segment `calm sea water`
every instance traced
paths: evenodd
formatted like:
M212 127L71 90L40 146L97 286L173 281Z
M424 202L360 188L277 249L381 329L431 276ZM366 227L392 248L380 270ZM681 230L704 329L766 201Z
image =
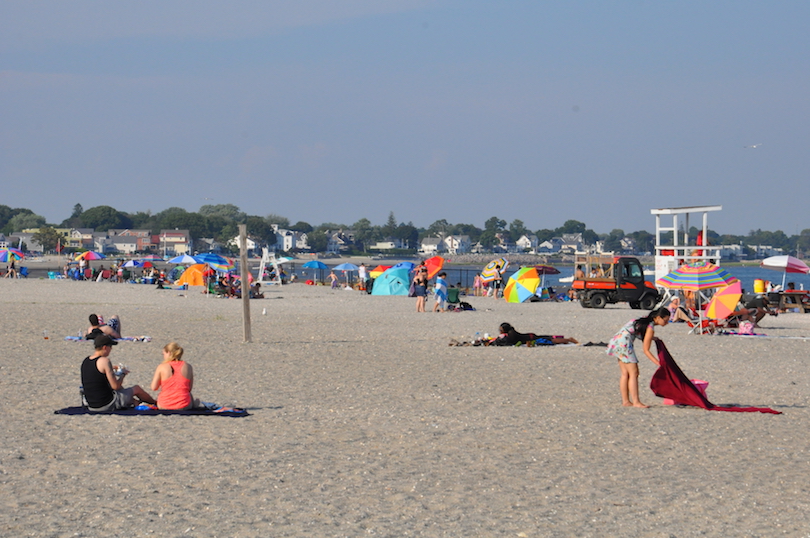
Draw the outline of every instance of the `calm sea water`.
M753 292L755 279L770 281L775 285L782 283L782 273L780 272L761 268L757 266L728 266L722 268L741 281L743 289L749 292ZM453 285L460 283L462 287L472 287L474 276L482 270L483 266L459 266L451 265L444 268L447 275L447 282ZM545 285L557 288L564 288L569 287L570 283L560 283L558 279L573 276L573 266L556 266L560 273L559 275L545 275ZM794 282L797 288L810 289L810 275L790 273L786 276L785 282ZM297 267L295 271L299 278L312 278L314 272ZM645 273L650 281L654 281L654 273L651 267L645 267ZM504 274L504 281L517 270L517 267L510 266ZM324 277L329 271L323 271Z

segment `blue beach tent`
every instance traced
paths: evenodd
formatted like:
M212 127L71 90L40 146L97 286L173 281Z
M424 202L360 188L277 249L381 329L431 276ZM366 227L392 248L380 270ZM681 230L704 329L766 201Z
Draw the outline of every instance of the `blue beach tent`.
M372 295L396 295L407 296L410 284L409 271L405 268L400 268L392 267L384 272L375 279L372 289Z

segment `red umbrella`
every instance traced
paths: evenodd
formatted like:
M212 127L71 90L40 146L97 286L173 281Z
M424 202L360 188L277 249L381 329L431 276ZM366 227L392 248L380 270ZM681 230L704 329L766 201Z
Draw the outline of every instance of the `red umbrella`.
M428 270L428 279L433 278L441 269L444 263L445 259L439 256L435 256L425 260L425 265Z

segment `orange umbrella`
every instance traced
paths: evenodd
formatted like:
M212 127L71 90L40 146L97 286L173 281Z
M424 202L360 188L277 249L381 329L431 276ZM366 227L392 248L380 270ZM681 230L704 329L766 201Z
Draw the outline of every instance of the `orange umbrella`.
M388 269L392 267L391 266L383 265L379 265L370 271L369 270L369 274L372 278L376 278Z
M737 281L717 291L712 298L706 310L706 317L714 319L724 319L735 311L742 294L740 281Z
M428 270L428 279L433 278L441 269L443 265L445 260L440 256L435 256L425 260L425 265Z

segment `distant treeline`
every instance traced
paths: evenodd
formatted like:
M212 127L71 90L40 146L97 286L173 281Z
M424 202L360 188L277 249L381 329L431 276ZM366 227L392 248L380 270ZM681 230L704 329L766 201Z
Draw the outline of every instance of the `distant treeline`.
M239 224L246 224L248 233L252 238L271 245L276 241L272 225L284 229L306 233L308 243L312 251L318 252L326 249L327 233L351 230L357 248L364 250L377 242L392 239L407 241L411 248L416 248L422 238L455 235L468 235L473 244L480 242L486 249L503 241L514 242L524 235L536 235L539 243L566 234L582 234L583 244L593 244L598 240L603 241L605 251L622 251L622 239L629 237L634 240L637 252L653 251L654 234L644 230L628 232L617 228L607 233L597 233L580 221L568 220L558 228L529 230L520 219L515 219L511 223L494 216L485 221L483 227L461 223L453 224L444 219L437 220L426 228L416 227L412 222L398 223L392 211L385 224L375 225L364 217L353 223L323 223L315 225L302 221L291 223L288 218L274 214L264 216L248 215L232 204L203 205L195 213L174 206L157 213L146 212L126 213L109 206L98 206L85 210L80 204L76 204L71 215L60 223L47 223L45 218L28 209L0 205L0 231L7 236L31 228L89 228L101 233L110 229L147 229L157 235L161 229L188 229L193 239L212 238L223 244L237 236ZM782 231L764 231L758 228L745 235L720 234L712 230L708 232L709 245L766 245L792 253L810 251L810 229L802 230L799 235L788 236ZM689 237L696 237L698 229L692 227Z

